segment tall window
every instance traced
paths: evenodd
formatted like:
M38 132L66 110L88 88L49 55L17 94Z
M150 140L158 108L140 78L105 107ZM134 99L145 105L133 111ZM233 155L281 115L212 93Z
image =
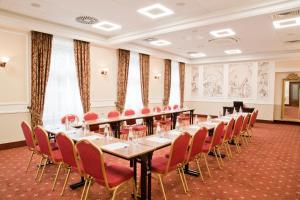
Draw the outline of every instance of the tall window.
M172 61L171 64L171 85L170 94L169 105L174 106L172 105L176 105L174 104L180 105L180 86L179 69L179 63L174 61Z
M127 89L125 105L125 109L132 109L136 111L137 114L143 107L141 92L141 84L140 71L139 58L139 54L135 52L130 52L130 59L128 77Z
M67 114L75 114L81 118L83 115L83 110L80 97L79 88L76 69L75 64L74 51L73 40L66 39L55 37L53 39L52 47L51 62L48 82L46 87L45 102L43 118L43 122L45 125L54 124L59 124L62 117Z

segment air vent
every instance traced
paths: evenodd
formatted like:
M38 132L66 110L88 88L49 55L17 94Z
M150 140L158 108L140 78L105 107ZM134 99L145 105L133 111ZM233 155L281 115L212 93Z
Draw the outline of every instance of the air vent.
M90 16L80 16L76 18L76 21L83 24L96 24L98 21L99 20L95 18Z
M208 40L208 41L210 44L219 45L228 45L235 44L239 42L239 38L235 37L227 37L225 38L217 38Z
M290 11L283 12L281 13L277 13L273 15L272 14L272 19L275 20L279 20L298 17L300 16L300 10L292 10Z
M144 39L144 41L149 42L159 40L156 38L148 38Z

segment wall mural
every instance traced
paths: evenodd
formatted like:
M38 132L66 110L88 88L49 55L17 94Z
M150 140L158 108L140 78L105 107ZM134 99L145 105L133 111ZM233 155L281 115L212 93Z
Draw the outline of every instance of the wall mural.
M269 96L269 86L270 68L270 63L268 62L259 62L258 65L257 83L257 97L261 99L266 98Z
M254 78L253 63L236 63L232 64L229 64L229 73L228 82L229 80L228 87L228 96L230 97L245 98L249 98L253 97L253 89L252 87L254 82Z
M203 96L208 97L219 97L223 96L224 75L224 68L222 64L217 64L219 65L211 65L203 66Z
M192 75L191 86L192 94L198 94L199 92L199 68L197 67L192 67Z

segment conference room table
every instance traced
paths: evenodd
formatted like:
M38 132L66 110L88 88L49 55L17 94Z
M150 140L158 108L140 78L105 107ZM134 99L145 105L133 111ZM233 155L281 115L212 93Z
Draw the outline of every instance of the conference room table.
M191 135L195 134L199 128L204 127L211 131L213 131L217 124L221 122L228 123L228 118L235 117L239 115L245 115L240 112L238 115L226 116L211 120L198 122L197 124L193 124L186 126L181 127L177 129L166 131L165 130L153 135L149 135L145 137L135 139L134 141L128 141L113 137L109 136L108 137L97 133L89 132L84 134L82 128L72 128L67 131L65 126L54 127L50 126L44 127L47 133L54 136L61 132L65 133L69 137L76 142L85 139L90 141L96 145L104 152L111 155L127 160L131 161L133 165L135 182L137 177L137 163L141 164L140 170L141 180L141 186L140 199L151 199L151 163L153 152L165 147L170 146L175 139L183 132L187 132ZM189 169L187 164L185 168L185 173L190 175L194 175L198 176L198 173ZM84 184L83 177L81 182L74 184L71 188L75 189L75 188Z
M148 114L139 114L128 116L122 116L114 118L107 118L101 119L101 118L96 120L90 121L85 122L87 126L98 125L102 125L107 124L111 125L115 135L115 137L119 138L120 136L120 131L121 123L128 120L141 119L146 123L148 131L147 130L148 135L152 135L153 134L154 122L154 118L157 116L165 116L170 115L171 117L172 125L171 129L175 128L176 126L177 117L180 113L189 112L190 118L190 124L193 124L193 121L194 109L185 108L181 108L179 109L172 110L170 111L152 112Z

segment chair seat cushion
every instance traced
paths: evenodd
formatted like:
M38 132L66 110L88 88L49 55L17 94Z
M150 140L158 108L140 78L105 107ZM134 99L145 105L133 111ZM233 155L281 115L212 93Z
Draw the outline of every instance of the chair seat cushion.
M134 127L133 125L133 130L136 131L142 131L147 130L147 126L143 125L135 125Z
M62 156L60 150L53 150L52 152L52 156L51 160L55 162L61 162L62 160Z
M165 156L169 155L167 154L164 156L158 156L153 158L152 161L152 168L153 172L155 172L161 174L165 174L166 172L166 170L169 158ZM172 171L172 170L176 169L176 166L172 166L174 167L170 167L168 171Z
M134 174L133 170L127 167L122 166L118 165L113 165L106 165L106 171L107 179L109 187L113 187L117 186L126 181L127 181L134 176ZM104 185L105 184L103 180L104 179L95 179L95 181L102 185Z
M203 147L202 148L202 152L207 153L209 152L207 151L209 151L211 146L210 143L204 143Z
M120 134L128 134L129 133L129 129L125 128L120 130Z

